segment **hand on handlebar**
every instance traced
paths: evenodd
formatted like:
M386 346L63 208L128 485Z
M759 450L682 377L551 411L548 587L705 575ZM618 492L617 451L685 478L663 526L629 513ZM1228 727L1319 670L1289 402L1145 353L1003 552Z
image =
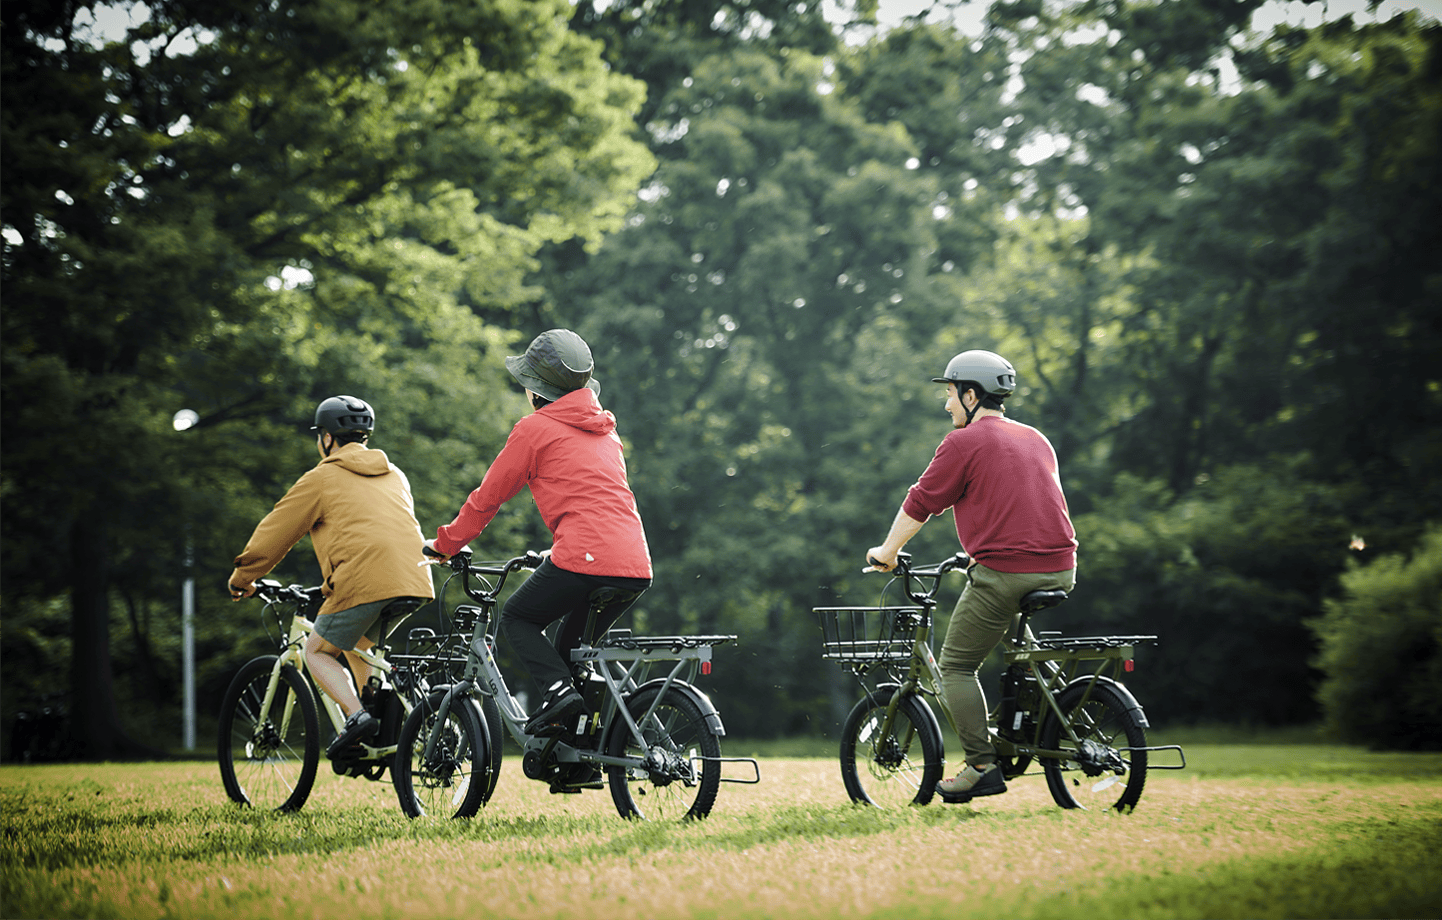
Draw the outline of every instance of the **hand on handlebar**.
M248 597L254 596L257 590L257 586L253 583L247 587L243 588L228 583L227 587L232 601L237 602Z
M876 572L888 572L895 568L897 561L897 554L893 552L887 553L881 545L868 550L866 556L868 566L862 570L863 573Z
M417 563L418 566L446 564L451 557L444 555L434 548L434 539L423 541L423 554L426 558Z

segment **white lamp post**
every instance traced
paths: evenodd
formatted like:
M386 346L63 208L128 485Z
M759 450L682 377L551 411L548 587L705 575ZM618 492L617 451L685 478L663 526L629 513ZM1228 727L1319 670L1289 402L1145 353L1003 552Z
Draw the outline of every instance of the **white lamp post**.
M185 577L182 590L182 660L183 682L183 741L186 751L195 750L196 711L195 695L194 608L193 544L188 532L185 547ZM186 431L199 422L199 414L190 409L182 409L174 414L173 427L178 431Z

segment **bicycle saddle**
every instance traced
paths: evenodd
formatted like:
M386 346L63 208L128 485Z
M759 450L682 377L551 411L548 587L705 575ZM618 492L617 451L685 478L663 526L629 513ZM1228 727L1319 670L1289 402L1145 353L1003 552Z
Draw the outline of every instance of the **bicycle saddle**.
M1030 591L1021 598L1020 607L1022 613L1029 614L1058 605L1067 599L1068 595L1066 591L1058 589L1045 590Z
M591 609L596 610L603 609L617 603L631 602L643 592L613 587L602 587L593 591L588 597Z

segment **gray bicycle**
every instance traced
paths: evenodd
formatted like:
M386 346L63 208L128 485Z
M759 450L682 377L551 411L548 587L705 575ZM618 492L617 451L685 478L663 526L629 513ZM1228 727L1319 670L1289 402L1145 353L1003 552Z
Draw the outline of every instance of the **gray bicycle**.
M462 551L445 562L472 603L455 607L450 635L437 638L453 650L448 659L456 669L455 681L415 707L402 729L391 776L403 809L411 817L426 815L472 816L495 788L501 763L503 731L520 747L524 776L548 784L552 793L571 794L608 787L621 817L649 819L693 819L705 817L713 807L721 783L759 783L759 766L753 758L722 757L720 739L726 733L719 713L707 695L693 684L697 676L711 674L712 648L735 640L735 636L635 636L627 628L594 635L598 612L621 600L613 588L593 592L586 628L571 661L588 707L573 726L560 735L541 737L526 734L527 714L509 689L496 660L497 602L510 575L539 566L543 558L534 551L502 562L474 563L470 551ZM722 777L725 764L743 764L749 769L745 777Z

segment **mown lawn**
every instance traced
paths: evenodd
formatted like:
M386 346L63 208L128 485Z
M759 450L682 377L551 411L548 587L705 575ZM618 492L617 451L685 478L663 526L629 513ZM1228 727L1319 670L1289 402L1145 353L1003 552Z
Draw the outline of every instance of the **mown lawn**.
M472 821L405 820L388 784L324 776L301 814L277 815L233 808L224 798L216 768L208 762L0 767L4 833L0 862L0 916L9 918L109 917L346 918L832 918L1442 917L1442 754L1376 754L1334 745L1187 745L1188 770L1152 774L1135 814L1064 812L1052 803L1041 775L1019 778L1005 795L965 805L883 812L847 804L834 759L765 756L760 786L725 785L710 819L685 825L631 824L617 817L607 791L557 797L522 777L516 757L509 757L494 801Z

